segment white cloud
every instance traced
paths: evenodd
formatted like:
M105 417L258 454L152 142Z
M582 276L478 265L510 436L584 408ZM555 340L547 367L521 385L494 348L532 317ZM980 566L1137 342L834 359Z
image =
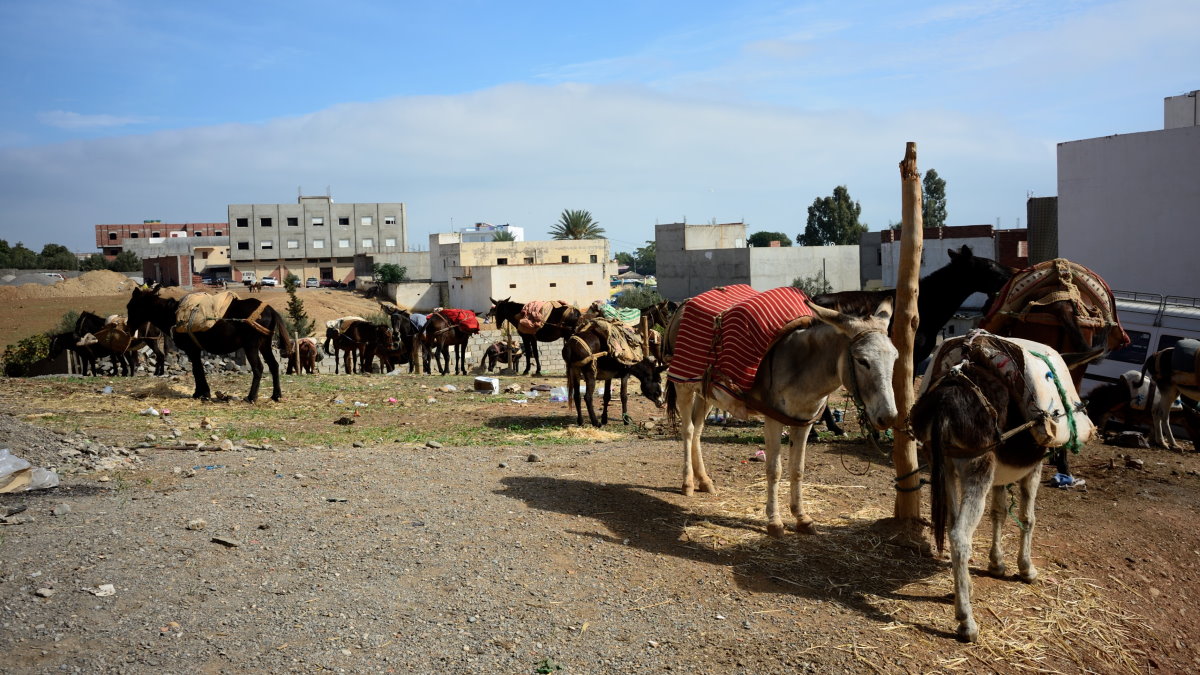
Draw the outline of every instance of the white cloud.
M75 130L119 127L140 124L147 122L148 118L132 116L121 116L105 114L83 114L67 111L55 110L38 114L38 121L45 125L68 130Z
M235 124L0 151L0 196L9 206L0 217L0 238L18 238L30 223L38 223L40 237L90 249L93 224L160 218L166 221L224 221L227 203L290 202L298 186L320 195L328 184L340 202L404 201L408 206L411 245L426 246L426 234L481 220L524 226L530 238L542 237L564 208L588 208L615 241L638 243L652 238L654 222L747 220L751 228L796 233L802 229L807 205L844 183L863 205L865 221L877 229L900 216L898 163L907 140L919 140L921 168L935 167L947 181L952 224L991 222L999 214L1009 226L1024 210L1025 190L1054 193L1053 143L1019 137L997 120L934 112L904 113L880 117L850 110L809 113L786 108L715 103L666 96L641 89L571 85L544 87L512 85L456 96L398 98L375 103L341 105L312 114L255 125Z

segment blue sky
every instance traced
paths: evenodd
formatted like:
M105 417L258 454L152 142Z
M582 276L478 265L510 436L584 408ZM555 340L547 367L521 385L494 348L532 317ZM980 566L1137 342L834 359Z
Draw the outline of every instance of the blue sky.
M0 4L0 200L0 237L38 249L48 241L92 251L96 223L224 221L228 203L277 203L330 190L338 202L404 201L408 206L411 246L425 248L428 234L483 221L523 226L529 238L542 238L563 209L588 209L608 232L618 252L652 239L655 222L747 221L749 231L802 232L808 204L843 184L862 205L862 219L876 230L901 217L898 164L906 141L918 141L920 169L935 168L947 182L949 224L1018 224L1028 194L1055 195L1057 142L1162 128L1162 98L1200 88L1200 3L1194 0L886 2L389 2L212 2L7 0Z

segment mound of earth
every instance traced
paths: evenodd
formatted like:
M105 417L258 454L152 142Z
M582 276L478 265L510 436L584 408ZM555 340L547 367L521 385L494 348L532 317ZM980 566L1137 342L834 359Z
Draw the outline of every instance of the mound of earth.
M45 298L85 297L111 295L131 291L138 283L123 274L107 270L98 270L86 273L74 278L63 280L48 286L38 282L9 286L0 286L0 301Z

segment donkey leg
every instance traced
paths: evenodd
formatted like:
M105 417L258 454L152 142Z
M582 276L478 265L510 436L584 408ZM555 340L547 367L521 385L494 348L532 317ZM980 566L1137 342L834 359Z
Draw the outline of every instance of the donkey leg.
M693 418L693 425L695 429L690 450L692 454L692 466L695 477L696 488L702 492L716 493L717 489L707 472L701 448L701 438L708 409L707 400L698 392L694 394L692 414Z
M583 396L586 401L589 416L589 420L592 426L598 427L602 424L598 419L594 409L594 397L596 385L596 377L589 368L583 374L585 390ZM603 414L607 410L602 410Z
M193 398L207 400L211 398L211 392L207 380L202 359L202 355L198 347L191 350L185 350L190 362L195 383L195 389L193 394Z
M628 400L628 387L629 375L627 371L624 375L620 376L620 394L622 413L622 418L623 424L629 425L629 419L627 406ZM606 382L606 397L611 393L611 384L612 380L610 377Z
M782 425L776 421L767 418L764 428L764 438L766 450L766 467L767 481L766 514L768 522L767 529L769 535L775 538L780 538L784 535L785 530L778 506L778 492L782 469L781 443Z
M1165 447L1170 450L1181 450L1173 435L1170 419L1170 410L1175 400L1179 395L1179 388L1173 384L1169 383L1164 387L1160 387L1160 405L1155 408L1155 412L1159 414L1160 418L1159 424L1163 437L1166 442Z
M263 359L266 363L272 378L272 391L271 400L278 402L281 398L280 373L279 363L274 354L271 347L271 339L266 339L260 349ZM296 374L302 374L302 369L298 366ZM297 345L296 352L298 357L299 349Z
M971 605L971 582L968 565L971 554L972 537L982 517L985 505L985 500L993 479L993 469L987 461L950 459L947 463L958 476L961 484L961 498L957 515L949 534L955 593L955 612L958 623L957 636L962 641L975 642L978 636L978 628L973 616Z
M1030 583L1036 580L1038 572L1033 564L1031 554L1033 532L1036 520L1035 513L1035 502L1041 476L1042 466L1039 461L1031 472L1017 482L1020 494L1020 505L1023 528L1018 563L1019 576L1021 580Z
M790 485L790 509L797 522L797 532L803 534L816 534L817 531L811 517L804 511L802 485L806 456L806 448L809 435L813 424L802 426L796 426L790 427L789 435L790 443L789 463Z
M258 350L248 346L244 348L245 357L251 368L252 374L252 381L250 389L245 401L252 403L257 400L260 385L263 371L263 363Z
M1003 577L1006 573L1006 566L1003 559L1002 534L1006 513L1006 486L993 486L991 490L991 499L992 541L989 559L989 573L997 577Z

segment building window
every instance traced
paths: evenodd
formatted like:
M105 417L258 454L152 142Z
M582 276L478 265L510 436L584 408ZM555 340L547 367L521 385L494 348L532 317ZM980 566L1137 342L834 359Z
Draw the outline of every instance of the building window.
M287 225L290 227L297 227L299 224L298 217L287 217Z
M338 239L338 248L350 248L350 239Z
M241 241L237 243L237 250L242 251L248 251L250 247L250 243L247 241Z
M569 263L569 256L565 255L561 257L561 262L564 263Z
M108 235L108 239L111 240L116 240L117 238L117 233L113 232L109 232Z
M348 226L349 224L349 217L339 217L338 222L339 226Z
M557 285L556 282L550 282L549 285L550 288L556 288Z
M312 242L312 248L316 249L320 249L324 248L324 239L314 239Z
M360 223L363 226L370 226L373 224L373 220L371 216L362 216Z
M598 256L594 254L590 256L590 262L593 263L597 263L598 261Z
M514 284L509 284L509 288L512 289L516 289L518 285Z
M260 242L260 249L265 250L273 250L273 240L265 240Z
M384 218L384 225L396 225L396 217L392 216L388 216Z
M161 232L156 231L151 233L152 238L160 238L161 236Z
M214 231L213 236L218 236L216 237L222 236L222 231L216 230L218 231Z
M1017 248L1017 257L1024 258L1028 257L1028 241L1019 241Z
M139 237L139 233L135 232L131 232L130 234L130 238L137 238Z
M362 241L362 248L373 248L373 238L364 238Z
M236 218L236 227L248 227L248 218Z
M314 226L324 226L324 221L323 217L313 217L310 223Z
M506 258L497 258L497 260L496 264L499 265L507 265L508 263L508 259Z
M590 286L593 285L594 282L592 281L588 281L587 280L586 285Z
M397 240L394 238L385 238L385 247L395 247L397 244Z
M526 257L523 259L525 264L533 264L534 262L534 258L532 257Z
M273 223L272 222L272 218L266 217L262 217L260 220L260 227L272 227Z
M288 240L286 246L289 249L299 249L299 240Z
M202 254L202 259L207 260L209 256L209 252L207 251L203 251Z

